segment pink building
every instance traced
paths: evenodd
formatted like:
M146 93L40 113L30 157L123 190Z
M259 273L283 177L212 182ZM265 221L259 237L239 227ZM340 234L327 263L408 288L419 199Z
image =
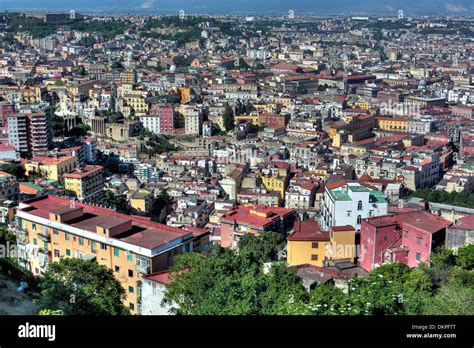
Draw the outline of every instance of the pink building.
M368 271L385 263L401 262L411 267L415 267L422 262L428 263L430 259L431 251L444 242L446 227L450 226L451 222L431 214L425 211L415 211L393 215L389 215L366 219L362 220L360 240L361 248L361 254L359 258L359 263L361 267Z
M174 106L167 104L162 105L154 105L151 109L149 113L151 115L155 115L159 116L160 122L160 134L175 134L175 117Z

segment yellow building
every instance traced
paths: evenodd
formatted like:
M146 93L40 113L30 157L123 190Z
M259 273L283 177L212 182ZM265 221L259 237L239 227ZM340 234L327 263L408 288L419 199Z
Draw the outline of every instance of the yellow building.
M284 199L287 186L289 182L290 169L290 165L287 163L281 162L283 163L277 164L275 162L275 166L270 168L266 168L262 170L262 174L260 177L261 182L267 190L279 192L282 199Z
M344 152L360 154L367 152L367 149L364 147L356 145L346 143L346 144L340 146L341 151Z
M20 88L21 100L21 102L27 104L31 104L40 103L42 100L42 93L43 89L39 86L34 86L30 87L24 87Z
M349 142L349 143L358 141L363 140L370 137L372 133L371 133L375 125L375 119L373 115L367 115L347 115L345 118L348 123L338 122L331 126L329 132L329 136L332 141L332 146L339 148L343 143Z
M143 276L169 269L175 255L193 251L193 243L201 237L193 237L193 233L182 229L175 228L123 214L117 213L111 210L79 203L71 204L69 200L54 196L43 196L22 202L17 213L16 230L18 249L18 261L21 266L30 270L37 276L42 276L51 262L70 257L94 260L112 270L116 278L126 290L125 304L133 314L140 314L141 292L141 280Z
M100 195L104 187L103 170L103 166L95 166L89 165L81 168L77 168L73 172L64 174L64 186L66 190L74 192L77 198L81 201L87 200Z
M403 132L407 131L408 124L409 120L407 119L396 117L390 118L392 117L377 117L377 125L379 129L389 131L399 131Z
M181 99L181 103L186 104L187 104L190 102L191 92L191 88L187 87L182 87L178 89Z
M321 231L319 224L315 221L295 221L294 232L288 237L287 246L288 253L287 258L288 265L293 266L307 264L322 267L325 261L347 260L353 262L355 255L355 230L352 226L332 227L329 232Z
M259 123L258 118L258 113L252 113L254 114L246 115L238 115L234 116L235 122L244 121L250 121L254 126L258 126Z
M64 156L62 157L34 157L30 160L24 163L25 173L28 176L30 172L34 172L40 174L43 178L57 181L63 174L71 172L75 168L77 167L77 158L74 156Z
M134 115L140 116L142 115L146 115L149 109L149 105L146 101L146 98L140 94L136 94L134 93L132 94L128 94L124 96L124 100L127 107L128 106L134 111Z

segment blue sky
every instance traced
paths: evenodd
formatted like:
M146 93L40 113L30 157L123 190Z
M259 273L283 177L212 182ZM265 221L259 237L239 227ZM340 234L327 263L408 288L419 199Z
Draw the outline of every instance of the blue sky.
M65 11L71 9L82 11L139 12L175 13L182 9L191 13L257 13L276 13L283 14L292 9L297 13L316 13L368 12L372 13L381 12L387 13L394 12L399 9L403 9L406 13L427 14L474 14L474 1L462 0L342 0L229 0L89 0L0 0L0 10L21 11Z

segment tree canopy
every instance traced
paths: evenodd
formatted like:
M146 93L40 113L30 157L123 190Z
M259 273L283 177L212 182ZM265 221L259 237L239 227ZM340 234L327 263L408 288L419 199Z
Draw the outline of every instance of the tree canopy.
M234 112L230 106L228 105L227 105L224 111L223 115L224 125L225 131L229 131L233 129L234 127Z
M287 301L303 301L307 294L295 272L287 270L286 264L277 263L272 266L266 275L263 270L263 263L229 249L222 249L208 257L198 254L185 254L178 257L172 271L173 282L168 286L165 295L165 302L175 304L178 313L196 315L256 315L287 314L286 305Z
M44 309L55 310L60 310L67 315L124 315L129 313L128 309L124 306L122 302L125 298L125 291L119 282L115 279L112 271L105 266L99 264L94 260L84 260L77 258L66 258L51 264L40 283L41 295L39 302Z

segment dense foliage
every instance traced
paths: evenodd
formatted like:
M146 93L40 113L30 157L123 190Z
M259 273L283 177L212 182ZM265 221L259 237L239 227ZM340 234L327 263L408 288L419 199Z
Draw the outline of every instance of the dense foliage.
M26 172L24 167L19 163L5 163L0 166L0 170L7 173L14 175L19 181L23 180L26 178L25 173Z
M113 39L117 35L122 34L131 26L129 22L123 20L117 19L106 21L101 21L86 19L78 14L75 19L66 18L64 21L52 22L44 22L42 19L26 17L20 14L12 13L13 14L8 14L10 26L8 31L15 32L28 32L33 36L42 38L56 33L59 28L69 28L70 30L74 30L91 34L100 34L105 41ZM84 39L83 45L90 46L95 43L95 39L92 38L88 39Z
M124 315L130 313L122 303L125 297L125 291L119 282L115 279L112 271L105 266L99 264L94 260L87 261L76 258L66 258L51 264L40 283L41 295L39 302L44 309L55 310L60 310L67 315Z
M450 193L442 190L420 189L413 193L413 197L421 198L429 202L445 204L457 206L470 208L474 208L474 194L452 192Z
M414 269L399 263L384 265L375 269L365 278L355 278L348 280L346 286L336 286L332 283L320 284L308 293L304 290L301 280L293 270L281 262L274 262L266 275L262 263L276 259L275 253L281 242L276 233L267 237L245 236L239 243L238 251L228 249L215 251L208 257L198 254L185 254L178 257L172 271L173 282L166 288L165 303L174 305L173 309L180 314L203 315L260 315L406 315L435 314L445 315L456 314L472 315L474 310L474 291L473 270L474 246L471 245L460 249L455 256L452 251L443 251L434 255L432 267L422 266ZM438 279L437 272L446 272L443 279Z

